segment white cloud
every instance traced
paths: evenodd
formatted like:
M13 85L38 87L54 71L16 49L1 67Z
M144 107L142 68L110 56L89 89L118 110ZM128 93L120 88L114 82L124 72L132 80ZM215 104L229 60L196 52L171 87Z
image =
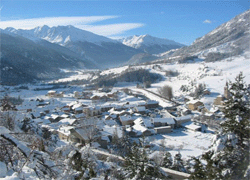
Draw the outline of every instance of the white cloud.
M41 18L25 19L17 20L1 21L0 24L0 28L4 29L8 27L12 27L18 29L30 29L34 28L38 26L48 25L49 27L63 25L61 26L72 25L78 28L92 32L99 35L108 36L110 37L122 34L129 30L137 28L144 26L144 24L138 23L119 23L115 24L97 25L92 25L92 23L103 21L109 19L117 18L120 16L85 16L81 17L49 17Z
M118 24L97 25L81 25L75 26L81 29L83 29L94 33L100 35L107 36L111 36L118 35L124 33L129 30L142 27L145 24L137 23L120 23Z
M206 20L202 22L204 23L211 24L213 22L211 20L206 19Z
M24 19L19 20L1 21L0 24L0 28L4 28L11 27L18 29L31 29L36 27L39 26L47 25L51 27L53 26L64 25L73 25L90 24L96 22L105 20L110 19L116 18L119 16L86 16L88 17L82 16L84 17L46 17L42 18Z

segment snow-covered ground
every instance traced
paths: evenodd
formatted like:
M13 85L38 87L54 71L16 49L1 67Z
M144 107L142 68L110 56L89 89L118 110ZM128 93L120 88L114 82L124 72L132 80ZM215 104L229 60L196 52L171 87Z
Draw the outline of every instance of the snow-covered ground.
M200 155L210 146L215 135L210 133L195 132L191 130L185 130L181 128L180 129L176 129L171 133L162 135L158 134L148 138L151 140L151 144L155 145L154 149L155 151L150 155L153 156L158 153L162 148L163 143L166 148L172 155L173 157L176 153L180 152L183 158L185 159L189 159L189 157L194 156L196 157Z

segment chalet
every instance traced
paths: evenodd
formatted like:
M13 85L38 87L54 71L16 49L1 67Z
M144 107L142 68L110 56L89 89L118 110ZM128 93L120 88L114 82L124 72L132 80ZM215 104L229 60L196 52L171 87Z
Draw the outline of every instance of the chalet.
M78 91L74 91L74 96L76 99L80 99L82 96Z
M140 124L146 127L147 128L153 128L154 126L150 119L148 118L139 117L139 119L138 117L135 121L134 119L134 124Z
M159 102L157 101L151 100L147 100L146 103L145 107L148 109L158 108L159 106Z
M221 95L219 95L219 97L218 95L214 101L214 105L220 106L224 106L224 101L226 100L225 96Z
M136 124L132 126L132 131L136 132L136 136L148 136L152 135L151 131L147 128L146 127L141 125L142 124Z
M174 118L174 119L176 123L177 128L178 127L181 127L181 124L188 122L190 122L192 118L192 116L190 115L186 115L188 116L183 116Z
M62 126L64 127L60 127L57 131L57 132L59 139L63 140L70 141L70 136L71 134L70 129L74 129L73 128L72 126Z
M166 126L171 126L171 128L174 128L175 126L175 122L173 118L152 118L151 120L155 127Z
M148 127L152 128L150 127L154 127L153 126L150 121L150 120L147 119L147 120L144 118L136 118L138 119L134 120L134 125L132 127L131 131L132 131L136 132L136 136L148 136L152 135L152 131L149 129L148 128Z
M196 125L196 124L190 121L191 122L187 122L181 125L183 127L190 130L195 131L201 131L201 129L202 129L200 125Z
M82 92L82 98L85 99L90 99L90 96L91 98L93 94L91 93L93 92L88 91L84 92Z
M175 118L175 116L168 111L169 110L164 109L160 111L159 110L159 114L164 118Z
M136 118L131 116L131 115L126 115L122 116L119 116L119 120L122 125L123 126L128 125L132 125L135 123L133 122L135 119Z
M61 110L66 113L70 113L70 106L66 105L67 106L63 106Z
M203 95L210 95L212 93L207 89L206 88L203 92Z
M84 107L83 109L83 113L88 117L96 116L101 114L101 108L99 106L95 106L93 107Z
M89 125L87 126L82 127L78 127L71 129L70 128L71 137L71 141L77 143L85 144L88 143L93 140L97 138L98 136L96 132L95 134L95 126L93 125Z
M146 112L146 110L145 106L136 106L138 107L134 107L133 110L135 113L145 114Z
M160 126L162 127L158 127L154 128L156 134L160 134L171 133L172 131L172 127L170 126Z
M188 109L193 110L193 111L198 110L200 106L204 106L204 105L201 101L195 100L191 100L193 101L189 101L188 104Z
M57 93L57 92L53 90L49 90L51 91L48 91L47 96L51 98L59 98L63 97L64 93L63 92Z

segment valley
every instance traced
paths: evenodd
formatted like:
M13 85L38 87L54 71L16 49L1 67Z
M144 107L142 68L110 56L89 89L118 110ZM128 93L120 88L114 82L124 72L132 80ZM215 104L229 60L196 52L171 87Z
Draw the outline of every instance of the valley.
M1 29L1 39L0 130L0 178L7 179L117 179L210 179L234 177L245 179L249 178L249 163L247 159L249 145L250 83L250 61L249 36L250 10L247 10L202 37L197 39L189 47L171 40L158 38L148 35L137 35L115 40L80 29L70 25L64 26L50 27L46 25L28 30L11 28ZM238 167L238 163L243 166L240 172L235 173L233 169Z

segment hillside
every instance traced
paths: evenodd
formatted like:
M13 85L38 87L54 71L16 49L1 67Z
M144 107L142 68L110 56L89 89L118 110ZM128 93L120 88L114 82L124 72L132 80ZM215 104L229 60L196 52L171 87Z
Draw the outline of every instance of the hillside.
M184 46L185 45L175 42L176 41L160 38L154 37L147 34L148 35L136 35L125 38L120 40L122 43L126 45L134 48L139 49L145 52L145 53L154 54L158 54L172 49L176 49Z
M242 53L249 50L250 34L250 10L248 10L243 13L235 17L229 21L221 25L217 28L202 37L195 40L190 46L184 47L175 51L166 52L163 57L179 58L180 57L190 57L195 56L206 60L207 61L214 61L223 59L231 56L243 54Z
M13 28L7 28L4 30L30 39L36 42L40 39L46 40L46 41L57 44L66 48L72 51L82 58L87 59L90 63L94 63L98 68L102 69L111 67L115 67L121 65L126 62L134 55L143 51L126 46L117 41L101 36L92 33L87 31L76 28L72 26L63 26L51 27L46 26L39 27L29 30L25 30L19 29L17 30Z
M1 84L13 84L31 82L35 80L40 80L58 78L66 75L60 69L80 69L95 67L84 59L77 56L74 53L67 49L44 41L43 40L36 43L26 38L19 36L12 36L1 31Z

